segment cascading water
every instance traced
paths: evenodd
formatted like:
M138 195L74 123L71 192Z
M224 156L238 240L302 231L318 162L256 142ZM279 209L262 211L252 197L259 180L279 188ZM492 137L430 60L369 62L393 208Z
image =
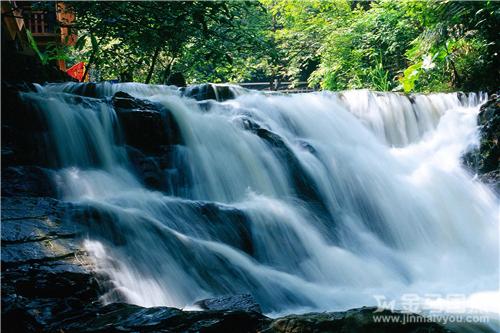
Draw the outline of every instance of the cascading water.
M119 295L131 303L146 306L163 305L185 307L202 298L226 294L251 293L267 312L287 312L311 309L332 310L375 304L374 294L396 299L404 293L467 293L472 299L491 300L498 296L499 252L498 200L490 190L475 180L461 167L460 155L476 141L476 115L484 96L469 95L461 101L456 94L417 95L411 98L398 94L361 91L288 95L268 95L249 91L225 102L211 102L207 107L169 87L131 84L93 86L93 95L104 99L76 96L85 95L85 85L65 84L40 86L38 92L25 94L24 99L44 113L51 132L51 144L47 149L60 169L56 177L63 198L87 209L88 237L85 243L100 269L110 276ZM182 158L174 159L173 164L188 180L171 195L147 189L133 173L121 137L119 122L109 99L117 90L161 104L173 117L182 137ZM109 292L106 301L116 300L116 293Z

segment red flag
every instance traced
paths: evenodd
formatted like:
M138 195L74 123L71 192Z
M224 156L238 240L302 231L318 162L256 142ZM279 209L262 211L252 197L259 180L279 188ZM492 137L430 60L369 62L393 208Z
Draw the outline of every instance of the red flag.
M66 71L68 75L76 79L81 82L82 80L83 82L83 78L85 71L85 63L83 62L81 62L74 65Z

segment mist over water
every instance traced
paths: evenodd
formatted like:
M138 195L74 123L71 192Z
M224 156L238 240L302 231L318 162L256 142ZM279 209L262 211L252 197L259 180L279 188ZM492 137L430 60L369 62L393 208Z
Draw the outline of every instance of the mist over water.
M95 96L106 98L120 91L161 104L171 113L182 137L182 144L175 147L173 164L186 180L162 192L147 189L135 175L127 156L116 114L110 103L95 98L76 96L78 84L40 86L38 93L25 94L25 99L43 112L52 134L47 153L53 155L59 169L56 178L62 198L97 212L86 219L90 230L85 244L99 269L111 277L115 290L110 290L103 301L110 302L124 296L128 302L144 306L168 305L183 308L202 298L235 293L251 293L268 313L314 310L338 310L376 304L375 294L396 299L405 293L486 295L480 305L491 310L499 290L499 251L498 198L461 166L460 156L477 142L476 116L485 96L471 94L460 100L456 94L417 95L410 98L399 94L356 91L286 95L269 95L239 89L237 98L223 102L210 101L207 107L169 87L134 84L97 84Z

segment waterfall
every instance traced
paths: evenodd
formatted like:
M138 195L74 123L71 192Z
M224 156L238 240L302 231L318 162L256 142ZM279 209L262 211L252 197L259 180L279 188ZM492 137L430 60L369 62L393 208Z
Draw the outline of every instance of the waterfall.
M405 293L465 293L469 296L498 292L499 254L498 198L461 167L461 154L477 143L476 118L483 95L438 94L407 96L394 93L377 93L363 90L289 95L267 94L237 89L234 100L202 102L188 97L173 87L132 84L68 84L38 85L38 92L24 94L24 99L43 114L50 129L47 151L58 170L56 178L62 198L82 208L75 219L89 226L85 246L95 260L97 268L109 276L114 284L104 301L111 302L121 298L138 305L187 307L200 298L235 293L251 293L268 313L313 310L334 310L376 304L374 294L396 299ZM173 167L187 180L181 185L173 185L173 190L153 190L145 186L133 171L125 146L121 126L110 99L119 90L162 106L173 118L182 138L176 148L179 158L172 159Z

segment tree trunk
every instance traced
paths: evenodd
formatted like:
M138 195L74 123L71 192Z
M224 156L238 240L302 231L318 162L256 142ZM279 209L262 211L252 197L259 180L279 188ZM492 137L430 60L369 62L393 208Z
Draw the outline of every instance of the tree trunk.
M84 74L82 78L82 82L84 82L88 73L89 70L94 61L95 56L97 52L97 49L94 49L91 55L88 63L85 67L85 69Z
M453 60L451 59L451 55L449 51L447 46L446 45L445 52L446 50L448 60L452 68L454 74L452 79L452 83L453 83L455 87L459 87L459 86L461 82L461 78L458 72Z
M169 79L171 75L173 62L175 61L175 56L172 56L165 69L163 77L163 83L165 84Z
M453 82L455 86L456 87L460 87L461 82L461 78L453 61L453 60L449 59L451 60L449 60L453 70L454 74Z
M145 83L148 84L150 83L154 70L155 64L157 60L158 56L160 52L160 46L157 46L152 57L151 61L151 65L149 69L147 77Z

